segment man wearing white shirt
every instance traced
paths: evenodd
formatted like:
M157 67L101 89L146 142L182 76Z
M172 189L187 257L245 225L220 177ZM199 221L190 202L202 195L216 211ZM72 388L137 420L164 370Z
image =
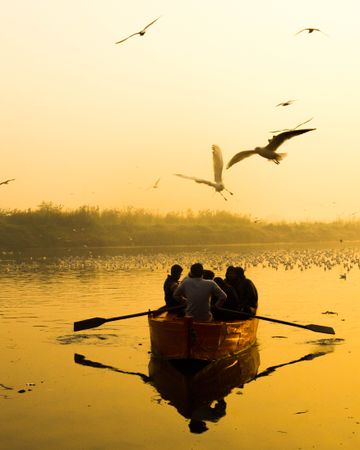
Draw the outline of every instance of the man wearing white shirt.
M184 297L186 298L186 308L185 312L186 316L190 316L197 321L209 321L214 320L210 309L211 307L211 296L217 298L215 305L217 307L221 307L226 300L227 296L223 290L212 280L207 280L203 279L203 266L199 263L191 265L189 276L185 278L175 291L173 295L175 299L179 300Z

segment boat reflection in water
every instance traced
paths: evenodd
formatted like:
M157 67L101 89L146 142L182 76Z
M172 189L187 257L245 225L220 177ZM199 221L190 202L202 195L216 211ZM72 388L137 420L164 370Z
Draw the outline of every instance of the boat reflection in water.
M236 387L241 388L256 377L260 362L258 347L254 344L251 348L237 355L210 362L195 360L169 360L151 357L149 364L149 374L150 382L157 390L163 399L176 408L181 415L190 420L189 427L191 432L202 433L208 429L206 422L216 422L226 414L226 406L225 397Z
M99 369L111 370L121 374L139 377L144 383L151 384L158 392L162 398L175 408L184 417L189 420L190 431L194 433L201 433L208 430L207 422L218 422L226 413L226 404L225 399L234 388L243 388L244 384L256 379L272 375L280 368L302 362L310 361L334 351L334 347L330 345L323 350L307 354L299 358L278 365L270 366L258 373L260 361L259 351L257 345L253 345L252 347L236 355L211 362L196 360L167 360L152 356L149 363L149 375L139 372L126 371L115 367L87 359L84 355L74 354L75 363Z

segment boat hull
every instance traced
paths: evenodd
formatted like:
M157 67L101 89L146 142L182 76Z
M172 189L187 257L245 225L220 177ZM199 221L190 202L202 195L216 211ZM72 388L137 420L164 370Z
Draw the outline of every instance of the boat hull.
M258 323L258 319L252 319L228 322L213 321L209 322L194 322L191 317L178 317L170 313L164 313L156 316L150 315L149 320L151 347L152 354L158 357L162 357L168 359L195 359L211 361L237 354L251 347L256 341L256 335Z

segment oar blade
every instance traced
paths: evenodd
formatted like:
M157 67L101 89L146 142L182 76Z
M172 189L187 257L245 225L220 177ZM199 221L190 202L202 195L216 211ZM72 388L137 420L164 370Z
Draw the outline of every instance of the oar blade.
M335 335L335 330L331 327L323 326L314 324L310 324L305 326L309 330L322 333Z
M76 322L74 322L74 331L80 331L82 330L94 328L100 326L106 322L108 320L103 318L97 317L93 318L92 318Z

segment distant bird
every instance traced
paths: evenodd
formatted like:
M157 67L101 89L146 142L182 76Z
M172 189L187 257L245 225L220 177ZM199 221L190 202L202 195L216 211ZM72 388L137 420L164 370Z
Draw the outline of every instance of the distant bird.
M276 107L280 106L284 106L283 107L291 105L294 101L297 101L295 100L288 100L283 102L282 102L276 105Z
M301 33L305 31L309 32L307 33L309 34L313 33L315 31L320 32L326 35L326 33L325 33L319 29L317 28L308 27L303 29L302 29L296 33L294 34L296 35Z
M1 182L0 181L0 185L6 185L10 182L16 180L14 179L8 179L6 180L5 180Z
M158 178L155 182L153 186L151 187L155 189L158 188L159 182L160 182L160 178Z
M276 133L284 132L286 131L290 131L294 130L307 123L311 121L314 118L311 118L299 124L293 128L289 129L285 129L277 130L270 131L270 132L275 134Z
M138 35L143 36L148 28L158 20L161 16L160 16L154 20L144 27L142 30L132 34L129 36L115 43L115 44L119 44L123 42L136 35Z
M227 201L226 197L222 193L223 190L227 191L229 194L233 195L233 193L226 189L223 182L222 177L223 165L223 161L221 149L216 145L212 145L213 164L214 176L214 182L194 177L192 177L180 174L173 174L179 177L192 180L198 183L202 183L214 188L216 192L219 192L222 197Z
M238 162L252 155L257 154L272 161L277 164L281 163L280 162L287 153L276 153L276 151L281 144L285 141L293 137L310 131L315 130L315 128L309 129L304 129L288 131L282 133L275 136L268 140L268 145L264 147L256 147L255 149L246 151L242 151L234 155L228 163L226 168L229 169L233 165Z
M148 188L148 190L151 189L156 189L160 186L158 186L160 181L160 178L158 178L153 185Z
M346 277L346 273L342 274L340 274L339 278L342 279L346 280L347 276Z

